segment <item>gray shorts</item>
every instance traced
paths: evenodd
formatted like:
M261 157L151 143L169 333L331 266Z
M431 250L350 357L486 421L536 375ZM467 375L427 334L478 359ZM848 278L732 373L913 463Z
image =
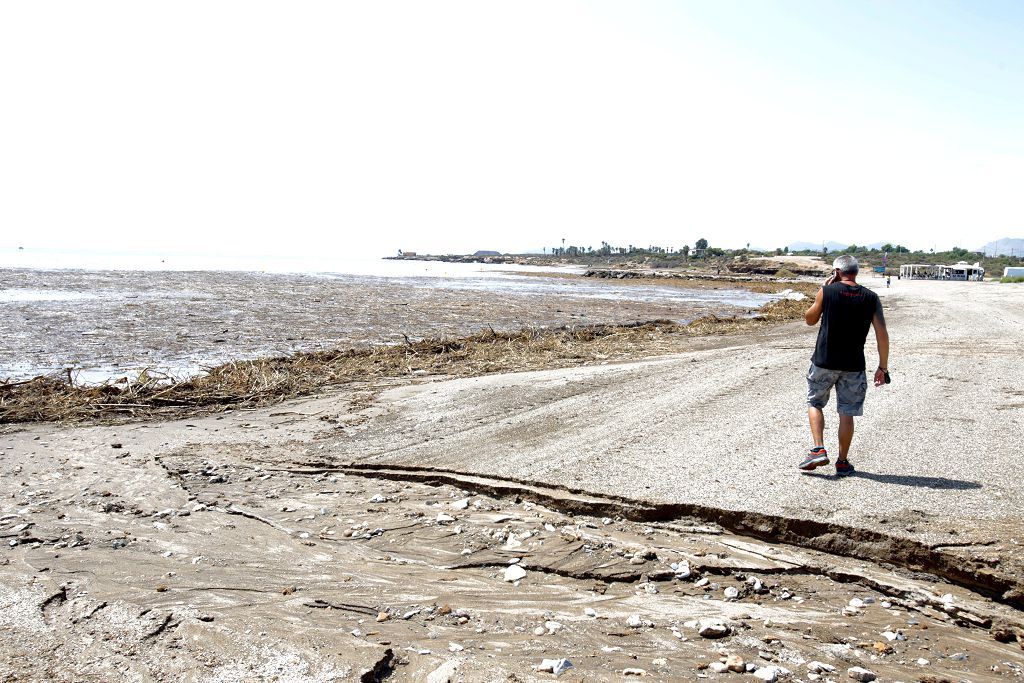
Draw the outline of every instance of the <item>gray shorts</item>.
M809 406L821 409L828 404L831 388L835 385L837 398L837 411L840 415L851 416L861 416L867 389L867 379L865 371L845 371L825 369L818 367L812 363L807 376L808 388L807 401Z

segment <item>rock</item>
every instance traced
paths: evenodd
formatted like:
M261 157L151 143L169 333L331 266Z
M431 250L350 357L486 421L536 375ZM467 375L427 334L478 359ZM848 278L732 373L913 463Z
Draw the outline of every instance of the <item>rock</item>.
M873 672L861 667L852 667L847 670L849 678L858 681L867 682L876 680L877 676Z
M927 659L923 658L918 658L916 662L918 666L928 666L931 662Z
M644 589L647 594L658 594L658 589L656 585L649 582L644 584Z
M627 621L627 625L631 628L637 628L642 627L643 621L639 614L633 614L628 617Z
M738 655L734 654L727 656L725 663L729 671L740 673L744 672L746 667L746 663L743 658Z
M625 676L645 676L647 673L645 669L639 668L625 668L622 673Z
M450 652L459 652L465 650L464 646L453 642L449 644L448 648Z
M629 559L629 564L634 565L641 565L646 562L641 556L637 554Z
M451 503L451 508L458 510L464 510L468 508L469 504L469 498L460 500Z
M713 639L727 636L731 633L731 629L727 624L720 620L714 619L702 619L697 623L698 633L701 637Z
M554 634L558 632L562 628L562 624L556 621L545 621L544 626L549 634Z
M764 681L767 683L775 683L778 678L778 672L776 668L768 666L770 667L762 667L757 669L752 673L753 677L759 680Z
M724 597L728 600L736 600L739 596L739 590L734 587L727 587L724 591Z
M854 598L849 601L848 606L857 609L864 607L865 603L864 601L858 598Z
M728 667L725 663L721 662L714 662L708 665L708 669L715 673L724 673L728 671Z
M602 524L607 525L611 525L613 522L612 518L604 517L602 520Z
M426 683L450 683L457 672L459 662L454 660L446 662L426 676Z
M597 615L596 611L592 608L588 607L584 609L584 614L589 617L596 617Z
M813 661L807 664L808 671L819 674L824 673L832 673L836 671L836 667L826 663L815 661Z
M440 513L437 515L436 522L439 524L444 524L456 521L456 518L452 516L445 513Z
M368 501L372 504L380 504L384 503L388 501L387 497L381 494L376 494Z
M682 580L688 579L692 574L691 568L688 562L684 561L673 564L672 568L675 573L675 578Z
M376 620L378 623L386 621L391 617L387 612L382 611L377 614Z
M543 626L538 626L534 628L533 632L535 636L541 636L545 635L546 632Z
M537 672L542 672L551 673L558 676L574 666L568 659L563 658L561 659L543 659L541 663L537 668Z
M527 571L517 564L516 565L512 565L506 568L504 572L503 580L507 582L514 582L519 581L526 577Z

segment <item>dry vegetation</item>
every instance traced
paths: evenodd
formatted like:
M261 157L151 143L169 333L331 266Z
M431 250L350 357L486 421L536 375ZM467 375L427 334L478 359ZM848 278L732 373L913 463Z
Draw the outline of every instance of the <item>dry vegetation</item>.
M122 421L160 416L180 417L238 406L255 407L305 395L330 386L415 375L469 376L500 372L514 372L652 356L680 350L683 342L693 336L721 335L800 318L807 302L783 300L762 306L756 318L706 316L684 325L665 320L629 325L593 325L497 332L490 330L465 337L411 341L406 344L301 353L288 356L226 363L210 369L206 374L182 380L142 372L135 380L127 378L97 386L76 385L70 376L51 375L20 382L0 382L0 424L42 421Z

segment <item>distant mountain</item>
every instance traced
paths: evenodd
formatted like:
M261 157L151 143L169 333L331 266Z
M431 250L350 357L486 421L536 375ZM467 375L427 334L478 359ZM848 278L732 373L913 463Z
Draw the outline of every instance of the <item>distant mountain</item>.
M822 247L822 243L801 242L795 242L787 246L790 251L821 251ZM849 245L831 241L823 243L829 252L841 251Z
M472 255L477 257L484 256L498 256L502 254L497 251L489 250L478 250Z
M989 256L998 255L1007 255L1020 256L1024 255L1024 239L1020 238L1004 238L986 244L978 250Z

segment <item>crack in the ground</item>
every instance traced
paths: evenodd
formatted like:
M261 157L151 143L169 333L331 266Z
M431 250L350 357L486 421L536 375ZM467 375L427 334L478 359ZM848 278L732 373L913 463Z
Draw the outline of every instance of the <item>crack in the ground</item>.
M1020 579L968 564L963 557L943 552L920 542L867 529L808 519L802 519L749 511L724 509L695 503L659 503L619 496L596 494L562 485L430 468L397 465L371 466L355 463L326 465L312 462L310 468L281 469L294 474L312 475L336 472L368 478L418 482L433 485L449 485L499 498L517 498L542 504L563 514L584 514L594 516L618 516L637 522L668 522L686 518L712 522L733 533L770 542L811 549L831 554L891 564L911 571L931 573L953 584L1019 610L1024 610L1024 583Z

